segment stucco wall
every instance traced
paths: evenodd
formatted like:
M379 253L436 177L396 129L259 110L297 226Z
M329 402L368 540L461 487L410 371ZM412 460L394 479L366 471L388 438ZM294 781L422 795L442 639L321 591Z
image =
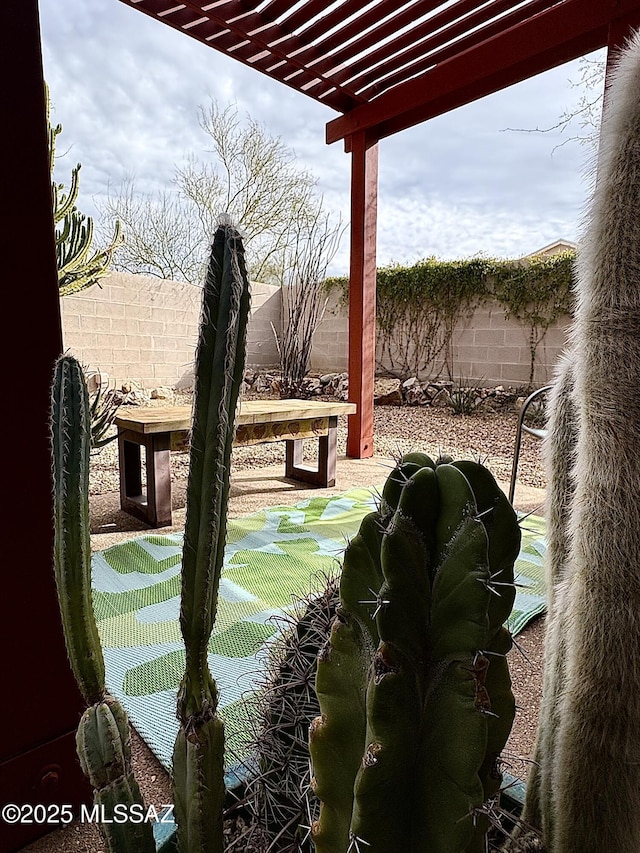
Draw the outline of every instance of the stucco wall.
M519 386L528 383L530 358L529 352L528 329L513 319L507 320L501 307L497 303L482 306L475 311L471 318L458 326L453 334L453 379L457 380L462 378L491 385ZM348 368L348 310L339 305L337 295L331 295L324 318L315 335L312 356L311 369L318 372L343 371ZM554 366L565 344L569 318L565 317L548 330L537 351L534 383L541 386L552 378ZM383 360L377 371L382 373L384 368L390 369L388 361ZM422 380L438 378L435 376L418 376Z
M61 298L64 345L83 363L108 374L111 380L119 384L127 380L134 380L146 388L187 385L191 381L201 301L201 287L152 277L113 272L80 294ZM252 284L252 308L247 341L247 363L256 366L272 366L279 362L270 323L278 327L280 315L280 293L277 287L259 284Z

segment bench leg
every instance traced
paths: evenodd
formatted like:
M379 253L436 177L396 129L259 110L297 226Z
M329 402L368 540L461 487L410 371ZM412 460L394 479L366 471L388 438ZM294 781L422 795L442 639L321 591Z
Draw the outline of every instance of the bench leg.
M151 453L147 457L147 500L150 523L155 527L167 526L171 525L172 517L170 456L170 434L163 433L151 435Z
M126 498L139 498L142 493L142 469L140 444L128 440L126 432L120 432L118 436L119 456L120 494L121 509L125 509Z
M285 477L300 481L323 488L335 486L336 477L337 442L337 418L333 419L336 423L329 425L328 435L318 437L318 468L314 469L303 464L303 439L286 440Z
M120 503L122 510L141 519L153 527L167 526L171 524L170 434L166 433L154 434L146 436L124 430L118 435L120 482ZM142 492L142 469L141 446L145 446L147 483L145 497Z

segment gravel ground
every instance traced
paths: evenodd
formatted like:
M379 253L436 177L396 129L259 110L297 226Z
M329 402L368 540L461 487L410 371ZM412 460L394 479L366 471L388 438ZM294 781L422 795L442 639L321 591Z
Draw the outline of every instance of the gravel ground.
M414 450L423 450L433 455L448 453L456 457L481 458L499 480L506 481L510 479L517 419L514 407L491 411L487 406L468 416L456 415L447 409L427 406L376 406L374 410L374 440L376 456L393 457ZM101 450L92 460L90 483L90 494L94 496L119 490L119 484L116 443L112 442ZM284 462L284 444L280 442L233 449L232 472ZM518 471L518 483L544 489L545 482L540 459L540 442L524 433ZM188 471L188 454L175 452L172 456L172 481L186 483ZM341 417L338 432L338 456L346 454L346 422ZM176 395L173 404L178 405L191 405L191 395ZM151 401L150 405L166 405L166 401Z
M395 457L411 450L423 450L432 455L448 453L457 458L480 458L502 482L509 482L517 418L514 408L493 411L480 409L470 416L453 415L449 410L432 407L380 406L375 408L375 453L383 457ZM542 642L545 619L539 617L517 637L517 646L509 656L517 711L516 720L504 756L506 770L526 780L534 740L542 678ZM42 838L23 849L24 853L104 853L105 848L95 825L75 823ZM170 778L134 730L132 736L134 769L146 802L155 805L171 802ZM113 498L116 505L119 485L116 443L112 442L91 460L90 493L96 505ZM281 443L234 449L231 472L282 463L284 459L284 447ZM539 488L546 487L540 456L540 443L525 434L520 459L518 483ZM260 847L242 837L242 828L235 817L227 823L228 849L245 853L263 853ZM172 454L172 477L176 496L184 492L188 470L188 454ZM338 456L345 455L346 425L338 428ZM191 397L185 394L171 401L176 405L190 405ZM166 401L152 401L152 405L166 405Z

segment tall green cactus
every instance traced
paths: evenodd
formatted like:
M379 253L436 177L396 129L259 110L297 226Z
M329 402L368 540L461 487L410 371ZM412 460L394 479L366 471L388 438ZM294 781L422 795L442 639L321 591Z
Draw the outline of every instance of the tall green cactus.
M399 464L385 485L380 510L367 516L346 551L340 587L341 601L329 640L319 656L316 684L322 714L311 725L310 746L314 772L313 787L321 802L320 817L311 830L317 853L397 853L477 853L484 851L487 824L482 804L497 794L501 779L497 762L513 721L514 703L505 656L512 642L504 625L514 601L513 565L519 551L520 533L514 511L486 468L473 462L435 464L423 454L409 454Z
M71 185L67 193L62 183L51 182L56 244L56 254L60 295L64 296L76 293L94 284L107 273L113 255L124 240L120 222L116 221L113 236L109 245L102 250L92 249L94 231L93 220L80 212L76 206L79 189L79 175L81 164L72 169ZM48 132L49 166L51 176L54 175L56 140L62 130L62 125L53 126L50 121L50 97L48 87L45 83L46 113Z
M196 358L196 380L183 555L180 624L186 651L186 668L178 693L178 715L180 726L173 753L173 779L179 850L183 853L219 853L223 850L222 811L224 795L224 725L217 715L218 689L207 664L207 649L216 614L218 591L224 555L231 451L234 434L234 417L243 375L246 331L249 311L249 289L241 237L231 225L223 224L216 231L203 292L202 319Z
M88 486L90 447L90 417L88 395L82 367L72 356L61 356L56 365L52 393L52 435L54 494L54 569L65 640L72 669L88 707L81 719L76 739L78 754L82 768L94 788L94 803L103 808L106 822L99 824L108 850L118 853L152 853L155 848L151 823L109 823L115 805L145 807L131 768L131 753L129 727L126 714L120 703L106 693L104 661L92 605Z

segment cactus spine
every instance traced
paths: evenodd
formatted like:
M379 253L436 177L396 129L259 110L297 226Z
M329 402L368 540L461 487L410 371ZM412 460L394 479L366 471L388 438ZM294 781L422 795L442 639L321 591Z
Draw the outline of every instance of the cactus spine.
M386 483L379 511L367 516L346 551L340 587L340 603L329 639L319 657L316 684L322 714L312 723L310 738L314 789L321 802L320 817L311 830L317 853L345 852L472 853L485 850L486 821L481 813L484 802L497 794L501 778L497 763L513 721L514 703L505 656L512 642L503 625L514 603L513 565L519 551L520 535L514 511L486 468L473 462L435 464L423 454L409 454L399 464Z
M105 817L112 817L115 804L144 807L141 794L132 772L129 727L126 713L120 704L106 692L104 662L92 605L88 486L90 445L90 420L88 396L82 368L74 358L63 355L56 364L52 393L52 445L54 488L54 568L65 640L72 669L88 707L80 721L76 741L81 766L94 788L94 804L104 807ZM108 850L114 853L153 853L155 846L151 825L147 823L110 823L99 824Z
M179 850L183 853L220 853L223 848L222 817L224 794L224 725L217 715L218 689L207 664L207 648L216 613L218 591L224 555L231 451L234 434L234 417L243 375L246 331L249 309L249 290L241 238L230 224L221 224L216 231L204 286L200 333L196 356L196 383L184 538L180 624L185 643L186 669L179 689L177 710L180 726L173 753L173 779Z
M564 579L554 593L547 639L545 689L552 686L552 696L546 696L539 725L537 758L542 767L525 805L531 821L539 817L546 849L552 853L610 853L634 853L640 849L640 456L640 202L640 31L635 34L618 58L605 98L597 179L586 233L579 252L576 287L578 300L572 345L576 439L569 510L563 504L562 491L552 490L551 518L564 513L563 546L553 555L549 568L551 579ZM560 479L557 457L551 456L551 479ZM563 443L563 439L562 426L554 442Z
M574 462L577 433L573 359L565 356L559 363L553 389L548 403L549 417L544 448L545 465L548 473L547 526L547 605L544 680L534 761L530 769L527 785L524 824L540 829L549 841L552 834L550 819L553 784L551 768L544 755L554 753L560 710L560 698L565 685L566 660L565 623L569 615L564 602L567 586L567 578L570 543L568 532L568 520L574 492L574 484L571 474Z
M318 815L319 803L310 786L311 780L308 739L310 722L321 712L314 687L319 650L325 645L335 615L339 596L339 581L336 576L321 578L322 589L296 601L294 612L282 617L284 631L270 644L268 660L261 687L250 707L248 718L252 726L251 749L257 763L257 773L247 786L247 797L255 820L266 840L266 853L313 853L309 828Z

